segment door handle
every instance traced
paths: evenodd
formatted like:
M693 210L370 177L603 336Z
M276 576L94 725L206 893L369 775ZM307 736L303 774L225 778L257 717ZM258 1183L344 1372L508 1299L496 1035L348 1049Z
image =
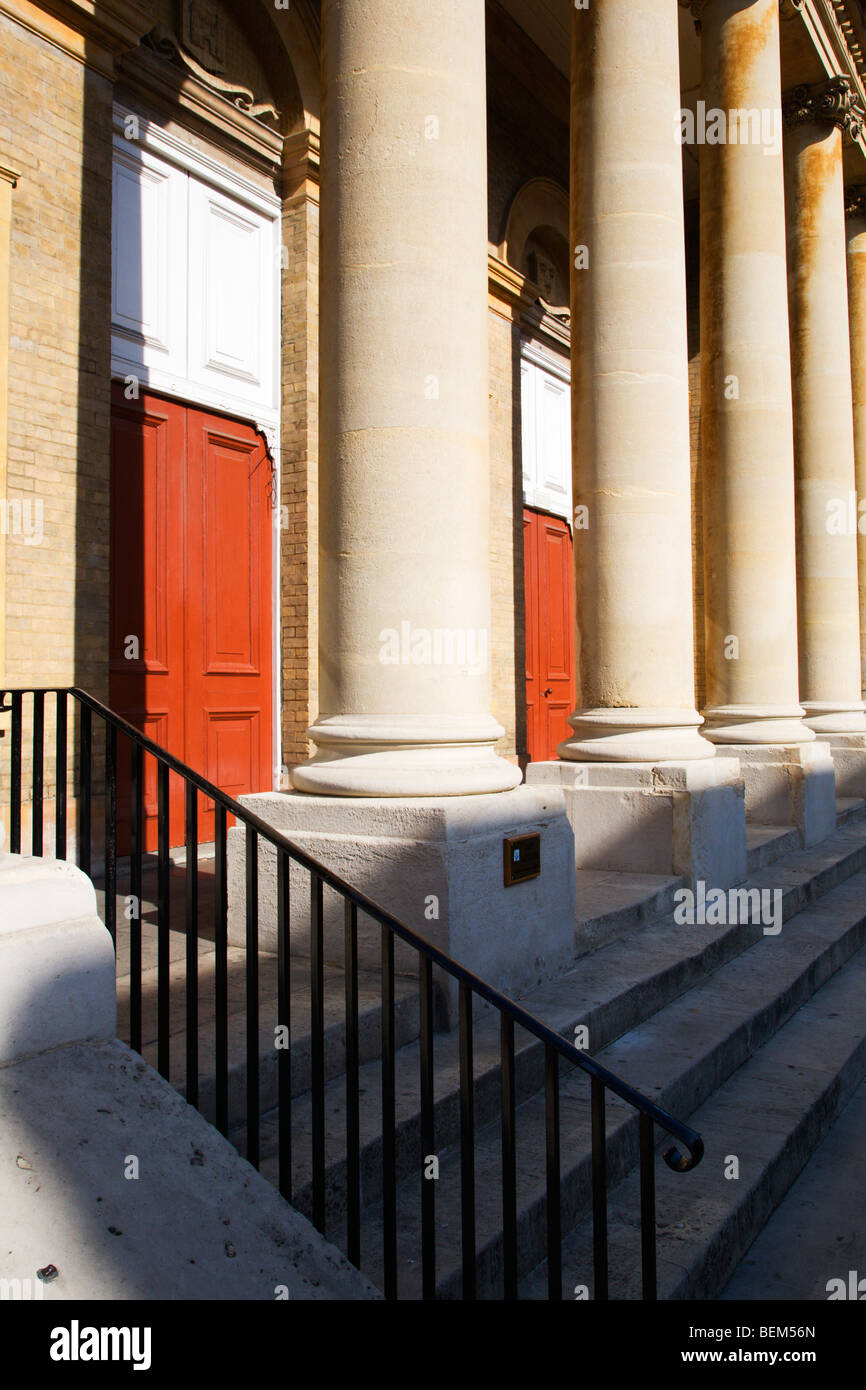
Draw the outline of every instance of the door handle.
M553 691L552 687L549 687L543 692L545 697L550 696L553 692Z

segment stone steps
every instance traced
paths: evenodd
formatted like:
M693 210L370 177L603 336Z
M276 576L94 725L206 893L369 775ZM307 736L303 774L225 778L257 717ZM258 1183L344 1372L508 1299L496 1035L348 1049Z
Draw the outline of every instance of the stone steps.
M607 945L578 957L572 971L534 990L521 1001L530 1012L565 1037L586 1026L589 1052L681 1119L701 1110L801 1012L866 941L866 823L862 801L839 806L840 829L820 846L803 851L790 827L751 828L749 852L750 873L742 887L781 893L783 932L766 936L761 923L691 926L677 923L671 910L682 881L669 878L648 886L657 916L638 909L631 883L614 906L628 930L606 921ZM420 1244L412 1251L420 1220L420 1105L417 984L398 976L396 1073L401 1297L420 1297ZM474 1024L478 1216L478 1272L480 1296L495 1297L500 1288L502 1249L499 1204L499 1016L484 1006ZM520 1182L519 1244L525 1297L540 1297L545 1228L543 1050L532 1036L515 1030ZM435 1035L435 1149L441 1164L436 1185L439 1297L460 1297L458 1034ZM377 1283L383 1275L377 1260L381 1190L380 1027L379 981L361 976L361 1126L365 1272ZM342 1244L345 1215L345 1044L343 1021L343 971L326 967L326 1216L328 1237ZM309 991L306 962L300 957L293 966L293 1204L308 1215L311 1207L311 1098L309 1094ZM577 1243L590 1198L588 1081L579 1071L562 1078L563 1223ZM231 1138L243 1153L245 1063L243 951L230 953ZM613 1096L608 1099L610 1181L621 1185L623 1203L638 1148L634 1114ZM277 1100L272 1015L264 1008L261 1028L262 1110ZM276 1113L263 1114L261 1130L262 1172L277 1181ZM668 1224L669 1183L689 1184L706 1168L707 1157L694 1174L673 1174L659 1161L659 1218ZM213 1106L206 1073L211 1063L205 1016L201 1048L204 1112ZM178 973L179 1004L173 1017L174 1053L183 1062L182 976ZM262 998L275 996L274 957L261 956ZM199 959L205 997L209 999L214 956ZM145 979L145 1000L155 996L155 971ZM660 1231L660 1279L664 1254Z
M702 1131L702 1106L762 1049L772 1044L778 1029L796 1014L866 942L866 872L833 891L823 910L804 911L791 921L781 937L762 939L693 989L595 1055L605 1065L673 1113ZM518 1113L519 1220L518 1241L522 1274L528 1274L544 1248L545 1211L544 1100L540 1091L524 1102ZM568 1230L580 1223L590 1204L591 1144L587 1079L576 1071L561 1081L563 1229ZM479 1296L500 1297L502 1252L499 1181L499 1127L496 1121L478 1130L476 1146ZM460 1200L459 1155L455 1146L443 1153L437 1141L441 1175L436 1185L439 1297L460 1297ZM401 1243L401 1297L419 1296L419 1160L416 1156L416 1175L401 1186L398 1219ZM637 1157L636 1113L612 1095L608 1100L608 1165L611 1185L628 1175ZM660 1164L659 1212L668 1223L672 1183L686 1190L697 1174L720 1162L718 1147L692 1174L672 1174ZM854 980L852 1000L863 984L866 962L861 954L849 978ZM378 1285L382 1275L374 1248L365 1270ZM736 1126L726 1129L725 1153L736 1152ZM374 1208L367 1237L372 1246L380 1212ZM860 1041L851 1044L856 1069ZM840 1032L850 1041L850 1018ZM714 1172L715 1190L722 1179Z
M659 1216L659 1298L682 1300L713 1299L720 1294L735 1268L866 1075L866 1020L862 1003L866 986L866 951L861 950L704 1103L690 1114L687 1121L702 1133L707 1148L702 1163L691 1173L679 1176L657 1161L657 1196ZM637 1173L633 1172L609 1195L611 1298L640 1299ZM564 1244L563 1268L566 1297L572 1297L575 1284L592 1285L592 1246L590 1224L584 1220ZM546 1299L546 1270L541 1265L521 1285L522 1298ZM739 1161L739 1177L724 1177L732 1155ZM841 1268L827 1268L826 1278L847 1272Z
M764 936L762 926L687 927L668 917L579 960L572 972L537 989L521 1001L528 1010L560 1035L573 1038L578 1025L588 1029L587 1050L597 1056L614 1039L638 1025ZM786 920L866 864L866 824L839 833L817 851L797 851L780 862L770 879L765 869L751 876L745 886L766 887L771 882L781 890L783 914ZM415 1162L420 1121L419 1047L409 1040L396 1056L398 1175ZM482 1124L499 1112L499 1017L489 1011L476 1020L474 1032L477 1123ZM436 1036L436 1123L442 1145L456 1142L459 1120L458 1083L460 1077L457 1032ZM376 1196L380 1155L378 1054L374 1048L371 1061L361 1068L363 1168ZM335 1218L342 1214L341 1179L345 1121L344 1081L338 1068L326 1090L326 1146L335 1153L330 1210ZM520 1028L516 1032L516 1084L518 1097L528 1096L542 1084L543 1050L533 1037ZM308 1095L295 1102L293 1128L299 1137L295 1145L297 1202L306 1204L311 1160L304 1136L310 1133L311 1101ZM265 1116L262 1135L263 1164L273 1157L276 1121ZM342 1056L339 1021L334 1053ZM233 1137L243 1146L244 1134L239 1127ZM243 1110L236 1121L242 1126Z

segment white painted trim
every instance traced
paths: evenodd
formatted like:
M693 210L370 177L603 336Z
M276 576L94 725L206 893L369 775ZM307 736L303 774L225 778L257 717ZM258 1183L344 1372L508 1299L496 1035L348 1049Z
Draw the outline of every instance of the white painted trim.
M573 522L573 489L570 475L568 479L568 497L563 498L560 490L554 491L544 485L543 479L526 473L526 460L524 457L522 473L522 494L524 506L541 510L563 518L571 526ZM557 354L536 340L520 339L520 361L530 364L570 389L571 377L569 356ZM523 373L521 369L517 390L521 392L521 418L524 407L523 400ZM570 410L566 436L571 441ZM536 419L536 439L539 435L538 423ZM538 463L537 457L533 466L537 471Z
M569 356L555 353L543 344L536 340L522 339L520 345L520 356L546 370L566 383L570 384L571 379L570 360Z
M194 147L130 109L115 102L114 109L114 144L126 149L131 145L151 150L160 157L246 203L252 208L266 215L280 216L281 202L279 197L264 190L258 184L222 164L209 154ZM131 142L124 134L127 117L134 117L138 123L139 139Z

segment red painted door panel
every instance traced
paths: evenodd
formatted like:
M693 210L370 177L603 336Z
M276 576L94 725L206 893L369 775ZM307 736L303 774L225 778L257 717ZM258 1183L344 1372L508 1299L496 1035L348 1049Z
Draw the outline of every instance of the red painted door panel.
M571 732L567 719L575 704L574 659L574 593L572 537L567 523L559 518L524 509L524 532L526 625L526 652L527 750L530 761L555 759L557 747Z
M233 795L271 787L271 515L269 499L270 464L262 441L251 426L148 394L128 403L115 387L112 418L111 633L110 703L118 712L196 770ZM146 848L156 848L156 771L152 759L145 759ZM183 795L180 781L172 775L170 805L171 844L183 843ZM122 826L128 819L127 753L121 748L118 808ZM213 804L209 801L199 804L199 839L213 839Z

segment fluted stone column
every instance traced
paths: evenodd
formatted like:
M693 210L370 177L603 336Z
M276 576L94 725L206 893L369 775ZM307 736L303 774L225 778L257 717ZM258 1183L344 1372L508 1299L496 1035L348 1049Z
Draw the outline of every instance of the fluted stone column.
M851 795L866 792L866 720L861 694L860 647L856 528L850 525L849 499L855 487L852 387L850 363L842 146L843 128L856 135L860 119L847 80L840 78L795 92L786 104L785 158L797 517L797 550L800 695L809 725L833 746L838 781Z
M681 149L674 136L680 104L677 0L605 0L573 14L571 230L576 259L572 277L572 385L574 502L587 508L588 525L574 536L579 635L578 675L579 707L569 720L575 733L558 748L559 756L570 760L648 762L712 757L714 748L700 737L694 694L687 329Z
M861 670L861 695L866 691L866 504L866 477L866 188L858 187L850 191L847 198L847 267L855 463L855 490L851 508L852 524L857 531Z
M725 139L701 147L701 388L706 674L706 737L740 758L745 778L747 814L761 822L798 823L808 844L824 837L835 825L833 770L826 745L814 749L815 732L804 724L798 685L793 428L788 310L778 0L708 0L701 6L702 94L707 110L724 112ZM759 123L743 123L739 112L761 112Z
M688 366L684 231L677 0L606 0L572 12L572 396L574 500L588 523L575 532L578 651L578 707L569 720L574 734L559 746L560 764L530 765L526 780L564 785L580 866L690 875L721 886L745 872L745 826L740 772L702 737L694 697Z
M293 770L292 783L301 791L354 796L433 796L502 791L521 782L519 770L493 752L503 731L490 714L490 635L485 27L483 0L324 0L323 9L322 189L321 194L319 715L309 733L318 750L313 760Z

